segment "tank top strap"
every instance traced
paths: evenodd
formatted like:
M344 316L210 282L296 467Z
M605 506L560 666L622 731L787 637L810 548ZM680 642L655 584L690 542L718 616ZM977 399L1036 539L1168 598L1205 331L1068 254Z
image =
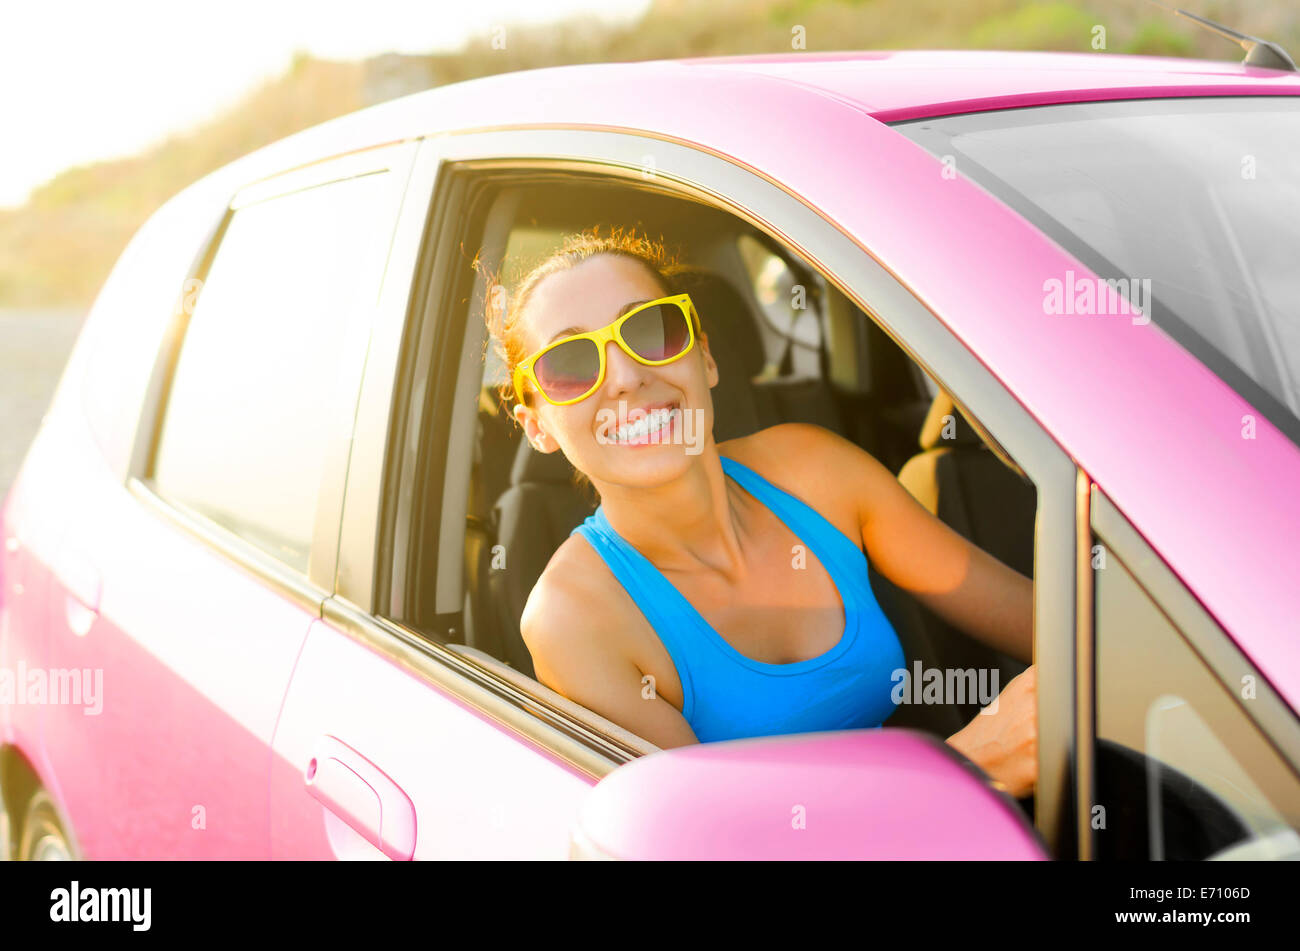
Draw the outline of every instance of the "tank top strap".
M724 471L780 518L803 543L813 548L820 559L833 561L825 566L828 571L839 575L852 574L866 569L866 557L860 545L854 543L843 531L798 497L776 486L756 471L729 457L720 456Z
M689 721L694 710L695 688L691 671L698 663L693 656L701 644L698 613L655 566L612 528L603 511L602 505L569 533L582 535L598 553L654 629L676 668L683 691L683 716Z

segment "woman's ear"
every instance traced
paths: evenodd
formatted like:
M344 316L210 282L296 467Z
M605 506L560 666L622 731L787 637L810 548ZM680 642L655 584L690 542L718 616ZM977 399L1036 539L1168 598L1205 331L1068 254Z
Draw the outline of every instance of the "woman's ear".
M554 440L545 433L540 426L536 411L532 408L522 404L517 404L513 411L514 417L523 429L526 437L536 451L547 453L555 451L558 447Z
M708 346L708 338L706 333L701 332L699 335L699 341L704 358L705 364L707 382L710 389L717 385L719 378L718 368Z

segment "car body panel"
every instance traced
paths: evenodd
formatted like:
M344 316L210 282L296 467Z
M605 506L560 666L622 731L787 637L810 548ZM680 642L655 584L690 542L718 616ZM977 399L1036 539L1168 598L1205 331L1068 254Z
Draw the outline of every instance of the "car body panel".
M273 858L382 858L382 852L367 837L310 796L305 783L308 766L322 748L322 738L331 737L349 747L349 762L382 772L417 808L414 859L565 858L578 808L595 781L460 700L442 692L386 656L377 653L322 620L312 625L289 690L276 734L270 792Z
M268 827L264 790L269 776L269 747L280 702L313 613L275 591L158 512L147 509L109 475L74 406L67 418L51 417L46 438L66 442L48 449L66 468L67 485L46 485L60 501L66 521L53 555L41 652L29 665L70 677L80 673L81 694L72 687L63 701L42 704L43 764L87 858L246 858L266 855ZM82 605L88 564L103 595L97 605ZM85 606L96 609L83 619L78 612Z
M28 670L41 666L44 657L47 626L47 596L51 574L49 566L55 545L53 522L41 517L42 509L25 489L25 478L20 472L0 511L3 532L0 544L0 671L4 671L14 692L13 702L0 702L0 746L9 746L21 751L41 775L53 775L45 758L42 735L45 705L26 703L24 676ZM0 844L0 855L6 846Z

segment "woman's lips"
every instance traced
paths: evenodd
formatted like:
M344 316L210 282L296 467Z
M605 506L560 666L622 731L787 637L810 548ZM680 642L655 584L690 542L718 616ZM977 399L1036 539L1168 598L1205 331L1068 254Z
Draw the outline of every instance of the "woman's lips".
M640 407L628 412L621 420L615 419L604 431L603 441L622 447L634 448L670 442L674 436L682 412L677 401L666 400ZM623 427L632 428L639 434L629 438L619 438L619 431L626 431ZM648 428L656 423L658 428ZM669 410L663 415L662 410Z

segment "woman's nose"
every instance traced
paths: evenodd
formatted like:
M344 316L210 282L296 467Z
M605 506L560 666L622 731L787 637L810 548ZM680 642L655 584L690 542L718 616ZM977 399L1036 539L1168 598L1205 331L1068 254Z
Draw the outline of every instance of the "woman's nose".
M616 342L611 340L606 343L606 373L605 386L609 394L614 396L634 390L645 383L653 369L631 358Z

